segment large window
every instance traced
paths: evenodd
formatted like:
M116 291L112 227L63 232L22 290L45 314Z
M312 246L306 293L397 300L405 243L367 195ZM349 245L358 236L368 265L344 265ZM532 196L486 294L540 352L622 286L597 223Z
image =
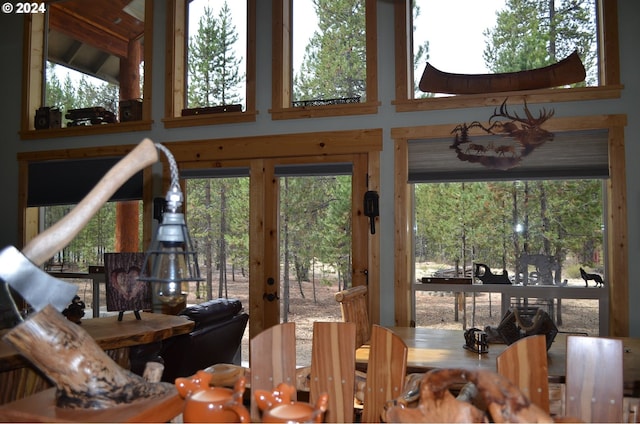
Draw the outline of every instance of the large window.
M302 1L278 0L273 2L274 40L272 100L272 119L282 119L376 113L378 104L377 81L376 2L371 0L327 1Z
M195 0L189 3L188 9L187 92L187 108L196 108L238 106L239 110L246 109L246 56L247 47L246 38L247 34L246 27L246 2L238 2Z
M167 128L255 121L256 112L255 93L256 72L255 57L255 0L238 1L222 0L169 1L170 22L167 29L169 46L166 66L168 75L164 123Z
M415 209L414 242L416 280L437 277L473 276L477 284L492 273L513 284L520 285L571 287L585 287L586 283L581 276L580 267L591 273L598 273L606 282L604 241L605 237L603 182L599 180L539 180L443 183L421 183L415 185ZM514 305L528 305L542 308L555 320L560 330L598 335L598 299L553 299L544 297L539 299L511 299ZM426 291L416 291L416 325L421 326L447 328L460 328L462 318L456 315L454 296ZM481 328L498 325L501 318L500 295L479 292L467 301L468 324ZM607 290L595 287L594 281L589 281L589 286L596 290ZM428 291L428 283L423 287Z
M396 32L396 103L397 111L423 110L485 105L491 93L500 92L526 93L530 98L539 97L541 101L563 101L590 98L605 98L618 95L620 80L617 48L616 1L582 0L578 2L529 2L494 0L486 2L433 2L425 0L395 2L396 27L406 29ZM576 73L571 54L575 49L586 71L586 77L573 83L560 83L555 85L566 89L539 87L510 88L493 83L478 91L448 91L457 79L466 90L473 80L457 75L510 73L542 68L569 60L562 75ZM463 100L450 94L466 95ZM447 81L446 88L436 82ZM427 87L419 87L421 80Z
M80 0L48 3L46 14L32 14L25 17L28 37L24 42L26 67L30 71L23 82L25 95L21 131L22 138L59 137L80 134L127 131L150 128L151 104L143 100L150 97L152 9L152 2L144 0L125 1L123 7L105 1L97 2L89 8Z
M528 186L530 191L528 207L518 206L518 216L505 216L506 222L500 225L494 223L490 231L484 227L484 221L493 218L498 211L515 210L511 199L504 206L488 195L494 192L487 187L471 198L461 197L471 192L452 189L443 209L445 215L455 215L470 233L458 233L457 268L461 273L464 262L468 269L473 261L483 263L501 275L503 268L517 280L540 281L542 272L531 268L518 270L517 254L558 256L553 247L559 236L548 234L549 244L545 246L545 237L527 240L524 233L517 233L519 227L539 237L551 228L566 228L567 234L561 238L574 244L558 257L564 264L557 281L553 270L552 285L578 283L575 276L580 267L603 274L607 283L604 288L583 288L592 292L603 293L609 297L598 296L604 303L599 303L599 311L608 314L608 328L599 324L599 335L623 335L628 331L628 291L627 246L623 241L627 233L626 184L623 133L624 117L612 115L607 117L553 118L545 122L545 128L555 134L554 140L536 148L534 152L521 157L521 163L510 162L516 156L508 158L510 169L495 169L485 166L500 164L502 160L479 161L492 155L488 147L482 150L480 132L466 134L475 142L457 152L449 146L458 142L451 132L454 126L413 127L392 129L395 146L396 179L394 188L396 228L407 228L395 239L395 321L401 325L411 325L412 298L404 294L410 291L417 278L438 272L445 273L456 269L455 257L435 269L425 269L421 275L414 265L413 234L408 231L412 226L412 215L405 212L414 210L413 183L455 182L469 184L473 181L511 181L518 190L518 200L528 199L521 191ZM566 204L555 205L564 208L582 198L588 210L568 216L547 215L544 221L540 212L542 203L540 187L534 189L539 181L555 181L558 186L547 193L547 210L551 212L550 195L573 184L572 192L564 192ZM473 250L461 249L462 238L478 241L478 237L491 238L491 253L472 241ZM524 220L524 211L536 211L535 232ZM588 179L595 180L589 194L578 191ZM581 224L592 221L589 233L575 234ZM432 252L444 251L445 247L432 240L428 246ZM482 211L472 218L466 216L466 209ZM602 226L588 217L603 216ZM596 190L597 181L603 181L601 196ZM601 213L594 204L598 198L602 201ZM606 230L602 238L597 232ZM556 149L567 148L563 154ZM518 247L513 243L517 235ZM486 146L500 147L495 143ZM510 262L509 257L517 260Z

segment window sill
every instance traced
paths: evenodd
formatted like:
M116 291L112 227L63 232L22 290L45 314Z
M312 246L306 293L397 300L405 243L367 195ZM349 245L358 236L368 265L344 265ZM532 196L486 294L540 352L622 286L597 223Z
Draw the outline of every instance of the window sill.
M256 122L257 111L246 111L244 112L229 112L213 114L205 114L189 116L170 117L162 119L165 128L179 128L195 126L216 125L233 123Z
M408 99L391 101L396 108L396 112L408 112L463 108L478 107L493 105L500 105L506 97L525 100L530 103L541 103L575 101L596 100L620 98L622 85L614 86L588 87L564 89L547 89L481 94L474 94L443 97L436 97L421 99Z
M270 112L273 120L299 119L310 118L344 116L372 114L376 114L381 102L367 102L363 103L338 105L308 106L304 106L292 108L271 109Z
M83 126L59 128L45 129L39 130L31 129L20 132L20 139L25 140L43 139L82 136L140 131L147 131L151 129L153 121L149 120L147 121L136 121L88 126Z

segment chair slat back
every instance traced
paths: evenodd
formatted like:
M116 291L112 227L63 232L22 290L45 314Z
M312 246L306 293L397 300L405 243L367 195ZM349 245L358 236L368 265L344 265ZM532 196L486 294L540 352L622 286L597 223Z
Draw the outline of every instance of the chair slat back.
M623 344L621 340L598 337L576 336L568 336L567 341L566 372L566 416L577 418L585 422L621 422L623 418Z
M250 342L250 354L251 386L252 392L259 390L271 391L282 382L296 387L296 350L295 323L289 322L275 325L264 330L254 337ZM255 400L252 395L250 404L252 421L257 421L259 417L259 411ZM295 391L292 398L296 399Z
M368 290L367 286L355 286L339 292L335 294L335 299L340 303L343 322L352 322L356 324L356 347L360 347L364 344L369 342L371 329L368 311Z
M348 322L314 322L313 329L310 380L310 404L316 404L318 397L323 393L327 393L329 398L328 407L325 416L325 422L354 422L354 414L355 347L356 324Z
M391 330L377 325L372 325L370 347L367 369L366 385L363 404L362 422L381 422L385 404L389 400L398 398L402 395L406 374L408 349L402 338L395 334Z
M550 410L548 374L548 365L546 343L546 339L545 335L534 335L520 339L506 348L497 358L497 372L507 378L519 388L529 399L533 403L549 414Z

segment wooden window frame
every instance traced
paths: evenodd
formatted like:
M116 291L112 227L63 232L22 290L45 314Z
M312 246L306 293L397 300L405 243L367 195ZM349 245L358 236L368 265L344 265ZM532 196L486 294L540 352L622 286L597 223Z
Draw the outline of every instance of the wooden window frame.
M167 45L165 95L165 108L163 121L165 128L173 128L247 122L255 122L257 113L256 106L256 0L247 0L247 32L246 71L246 109L241 112L227 112L223 113L188 116L181 116L182 109L185 107L187 82L186 57L188 43L187 32L187 21L188 17L187 0L167 0Z
M366 102L349 104L293 107L292 102L292 39L293 17L293 0L273 0L273 24L272 86L272 106L269 111L273 120L277 120L354 115L376 114L380 105L378 98L377 65L377 11L376 0L365 0L366 20L366 67L367 71L366 84Z
M561 89L543 89L480 94L474 94L418 99L412 99L414 79L413 67L409 66L412 56L412 21L411 0L394 1L395 49L395 67L396 83L395 98L392 102L397 112L405 112L450 109L499 105L503 97L533 103L562 102L619 98L622 88L620 76L617 12L617 0L597 0L598 19L599 25L598 30L600 65L599 74L601 85L594 87L585 87Z
M143 93L142 120L101 125L71 127L36 130L34 125L35 111L42 106L42 99L45 86L44 76L46 36L46 14L31 14L25 15L25 20L23 38L23 69L27 70L22 83L22 105L20 139L40 139L116 133L150 130L152 125L151 113L153 30L153 0L145 0L145 19L144 38L145 42L144 55L144 80Z
M605 248L609 280L605 289L609 291L609 336L629 336L629 276L628 263L626 181L626 164L624 140L624 128L627 123L626 115L599 115L579 117L553 118L547 121L546 126L549 131L562 131L604 129L608 130L609 177L606 183L605 197L607 228L608 233ZM411 280L414 266L412 233L413 203L411 186L408 182L408 140L450 137L451 130L456 124L398 128L391 128L391 136L395 145L394 167L395 171L394 188L394 208L396 235L394 242L394 253L395 324L399 326L410 326L413 308Z

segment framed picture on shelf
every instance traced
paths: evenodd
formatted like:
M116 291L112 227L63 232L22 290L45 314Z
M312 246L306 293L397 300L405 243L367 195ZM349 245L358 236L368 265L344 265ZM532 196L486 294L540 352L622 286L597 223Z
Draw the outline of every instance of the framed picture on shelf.
M124 252L120 253L105 253L104 257L105 267L106 295L107 311L120 311L118 312L147 310L152 308L151 293L150 285L145 282L138 281L144 260L145 253L140 252Z

